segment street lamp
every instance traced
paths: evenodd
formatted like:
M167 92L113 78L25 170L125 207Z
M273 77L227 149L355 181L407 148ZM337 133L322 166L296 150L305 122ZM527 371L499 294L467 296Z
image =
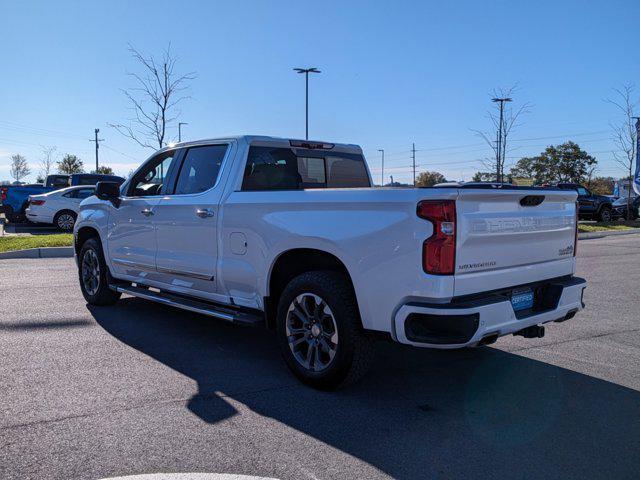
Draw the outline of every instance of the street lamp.
M184 122L180 122L178 123L179 137L179 142L181 142L181 126L184 125L188 125L188 123Z
M381 187L385 186L384 185L384 149L378 149L378 152L381 152L381 157L382 155L381 162L381 170L382 168L381 177Z
M294 68L293 70L301 74L305 73L305 133L305 139L309 140L308 139L308 73L321 73L321 71L314 67L309 68Z

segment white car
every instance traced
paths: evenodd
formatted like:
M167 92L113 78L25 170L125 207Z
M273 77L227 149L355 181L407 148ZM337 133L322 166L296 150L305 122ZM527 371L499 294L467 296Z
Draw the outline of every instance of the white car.
M475 184L434 188L374 188L361 148L355 145L255 136L243 136L177 144L152 155L122 186L108 181L98 184L96 195L83 201L73 234L82 295L90 305L113 305L123 293L240 324L263 324L275 331L286 364L300 380L317 388L333 388L361 377L372 359L373 339L382 337L417 347L456 348L489 344L508 333L535 339L544 335L544 324L567 321L583 308L582 296L587 282L574 276L577 235L576 190Z
M75 186L53 191L43 194L30 196L25 213L28 220L35 223L53 224L63 231L72 231L77 217L81 201L95 194L95 186Z

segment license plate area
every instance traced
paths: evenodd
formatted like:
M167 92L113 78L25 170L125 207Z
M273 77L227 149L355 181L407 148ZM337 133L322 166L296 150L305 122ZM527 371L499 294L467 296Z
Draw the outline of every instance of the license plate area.
M511 302L514 312L520 312L520 311L532 309L534 305L534 291L530 288L524 288L522 289L513 290L511 294Z

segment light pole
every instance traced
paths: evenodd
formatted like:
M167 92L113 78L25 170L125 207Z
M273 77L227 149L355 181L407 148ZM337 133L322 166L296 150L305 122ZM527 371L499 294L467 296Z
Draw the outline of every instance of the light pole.
M503 120L504 102L511 102L513 98L506 97L504 98L492 98L492 102L500 104L499 109L500 110L499 125L497 143L496 166L496 170L497 176L496 178L497 182L502 182L502 163L504 162L503 153Z
M293 70L300 74L305 73L305 139L309 140L308 139L308 92L309 88L308 78L309 73L321 73L321 71L314 67L309 68L294 68Z
M99 142L104 141L104 139L100 139L98 138L98 134L100 130L97 128L94 129L95 140L90 140L88 141L95 142L95 156L96 168L95 172L98 173L99 165Z
M181 142L181 126L184 125L188 125L188 123L184 122L180 122L178 123L179 137L179 142Z
M381 187L385 186L384 185L384 149L378 149L378 152L381 152L381 166L382 170L381 175Z

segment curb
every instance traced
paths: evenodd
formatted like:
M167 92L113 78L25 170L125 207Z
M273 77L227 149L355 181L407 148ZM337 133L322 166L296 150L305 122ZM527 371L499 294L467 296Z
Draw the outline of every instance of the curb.
M578 234L578 239L580 240L601 238L609 236L628 235L636 234L640 234L640 228L633 228L635 229L623 230L614 231L616 230L609 231L591 232L584 232Z
M0 252L0 259L23 259L46 258L69 258L74 256L74 249L71 245L67 247L45 247L19 250L4 252Z

